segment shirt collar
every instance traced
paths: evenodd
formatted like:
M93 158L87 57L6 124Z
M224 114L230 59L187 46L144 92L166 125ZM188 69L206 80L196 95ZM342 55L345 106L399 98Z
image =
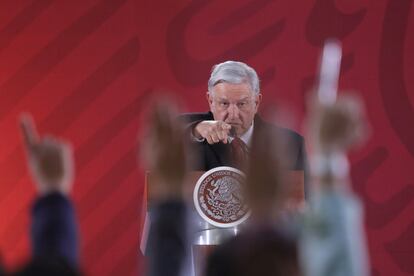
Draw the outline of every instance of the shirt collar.
M240 138L246 145L250 146L251 144L252 137L254 125L254 121L252 121L252 125L249 128L244 134L240 136Z
M251 144L252 137L254 125L254 120L251 125L247 131L239 137L247 146L250 146ZM229 137L230 142L233 142L231 141L235 138Z

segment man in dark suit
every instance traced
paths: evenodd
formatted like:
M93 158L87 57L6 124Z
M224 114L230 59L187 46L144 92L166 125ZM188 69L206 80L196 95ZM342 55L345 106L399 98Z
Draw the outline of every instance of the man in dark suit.
M191 153L197 153L190 155L195 155L199 158L190 164L191 170L201 170L206 171L219 166L234 166L231 156L231 148L230 143L219 142L210 144L207 140L198 141L193 138L194 137L192 133L197 125L204 121L214 121L214 116L212 112L208 112L206 113L192 113L184 114L180 117L186 124L186 136L190 137L191 149ZM303 137L294 131L276 126L263 120L259 115L256 115L254 119L254 130L256 131L262 128L269 129L280 137L284 138L282 144L284 143L287 146L279 146L282 151L281 155L287 156L286 165L290 170L306 170L306 155Z
M192 146L191 150L198 160L191 160L191 170L208 170L220 166L235 166L233 141L241 140L243 149L248 152L253 132L265 128L277 133L283 139L281 148L285 150L281 153L286 158L288 170L305 170L305 150L302 136L293 131L275 126L261 119L257 113L262 98L258 77L254 69L241 62L227 61L214 66L208 84L207 98L211 112L184 114L180 118L186 125L187 136Z

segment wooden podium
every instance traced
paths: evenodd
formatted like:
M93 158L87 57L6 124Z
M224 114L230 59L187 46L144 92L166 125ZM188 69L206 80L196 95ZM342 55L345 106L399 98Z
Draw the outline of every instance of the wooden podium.
M150 172L146 172L143 203L141 227L141 242L140 244L141 252L145 255L146 244L148 233L150 223L148 213L149 208L153 205L154 200L152 186L153 188L155 179ZM285 187L289 187L288 193L289 197L293 204L302 204L304 201L304 171L288 171L285 180L289 182ZM193 243L192 251L195 275L200 275L206 258L215 245L200 245ZM204 173L204 171L193 171L186 174L183 192L183 197L186 202L190 203L190 207L194 207L193 200L193 191L198 180Z

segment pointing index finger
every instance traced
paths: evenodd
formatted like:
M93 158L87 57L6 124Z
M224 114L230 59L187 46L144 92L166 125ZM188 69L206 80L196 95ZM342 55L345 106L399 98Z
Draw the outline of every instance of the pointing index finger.
M24 141L26 147L31 150L38 143L39 139L34 123L32 117L28 114L23 114L20 119L20 124L23 137Z
M231 129L231 125L224 122L223 121L220 125L223 130L230 130Z

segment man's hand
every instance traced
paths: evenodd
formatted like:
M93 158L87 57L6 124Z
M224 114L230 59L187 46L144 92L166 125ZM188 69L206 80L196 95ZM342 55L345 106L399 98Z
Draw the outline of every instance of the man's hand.
M74 171L72 151L71 147L66 143L51 136L47 136L40 138L38 135L31 117L28 115L22 115L20 121L23 138L28 160L28 165L37 186L37 189L40 194L45 194L56 191L65 194L69 193L71 189Z
M228 124L222 121L215 121L211 120L209 121L203 121L197 124L195 128L194 129L194 136L200 139L205 138L209 144L212 144L220 142L220 141L226 144L227 144L231 128L231 125Z

